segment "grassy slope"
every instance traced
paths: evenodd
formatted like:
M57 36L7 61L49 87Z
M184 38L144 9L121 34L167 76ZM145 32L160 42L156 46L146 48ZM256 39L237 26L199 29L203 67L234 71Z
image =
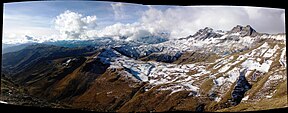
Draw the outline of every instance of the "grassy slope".
M227 108L216 110L218 112L227 112L246 111L250 111L265 110L279 108L288 107L287 96L287 79L283 82L279 82L277 86L276 87L276 93L270 99L266 98L261 98L257 101L241 102L239 105ZM274 59L270 69L268 73L265 73L262 77L258 79L258 81L254 83L251 89L247 92L246 91L246 95L249 95L249 97L253 97L255 93L259 92L270 76L274 74L275 72L279 71L283 71L284 74L287 73L286 69L281 69L281 66L279 62L280 56L281 51L279 50L273 55L277 55L275 59ZM275 43L269 43L270 47L271 48L275 46ZM280 47L281 48L286 47L281 44Z

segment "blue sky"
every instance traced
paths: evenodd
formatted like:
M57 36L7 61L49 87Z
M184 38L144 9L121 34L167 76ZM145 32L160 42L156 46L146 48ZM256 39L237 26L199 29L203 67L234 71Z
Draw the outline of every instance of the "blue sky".
M57 16L67 10L74 11L72 12L77 12L84 15L97 15L97 17L100 23L97 23L104 26L113 24L117 22L126 23L131 23L137 21L140 15L139 13L142 11L147 9L147 7L145 6L137 5L137 7L136 8L133 4L125 6L125 13L129 14L129 17L125 18L126 19L116 20L114 18L114 12L111 5L111 2L107 2L87 1L68 1L70 2L62 1L32 1L34 2L29 2L5 3L4 6L4 12L5 16L17 17L18 16L26 16L30 18L27 18L20 18L10 19L6 21L9 22L25 24L29 24L32 26L51 27L52 25L51 21ZM35 19L36 17L36 21L32 21L29 19L31 18ZM41 20L39 23L37 19ZM134 10L129 10L129 9L133 9Z
M18 40L18 37L22 37L25 35L33 35L37 36L37 34L44 36L45 34L49 34L53 33L57 34L57 32L54 28L54 24L53 22L58 15L68 10L82 14L84 16L93 15L97 15L97 20L98 30L106 26L112 25L118 22L125 24L128 23L132 23L138 20L141 15L142 11L146 10L148 8L145 6L137 5L137 7L133 4L125 6L124 12L128 14L125 18L115 18L114 13L112 6L112 2L85 1L68 1L70 2L64 1L33 1L31 2L25 2L5 3L4 6L4 36L7 36L3 38L10 38L13 40Z
M152 34L158 32L170 32L172 38L181 37L191 34L193 34L198 30L205 27L210 27L214 29L228 30L237 25L250 25L260 32L273 33L278 33L285 32L285 9L264 8L250 7L212 6L152 6L136 4L122 3L113 2L93 1L33 1L31 2L18 2L4 3L3 26L4 42L8 41L27 42L26 35L33 37L38 40L61 39L73 39L80 37L79 39L92 38L104 36L108 36L125 35L133 37ZM90 24L95 24L97 27L89 28ZM95 16L95 18L89 18ZM59 28L55 28L56 25Z

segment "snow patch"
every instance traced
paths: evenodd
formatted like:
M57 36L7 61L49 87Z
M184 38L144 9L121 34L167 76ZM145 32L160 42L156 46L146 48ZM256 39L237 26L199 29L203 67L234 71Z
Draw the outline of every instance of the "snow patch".
M245 96L243 99L242 97L242 101L245 101L249 99L249 95Z
M69 64L72 60L73 59L69 59L64 63L61 65L68 66Z
M229 63L223 66L223 67L218 70L218 72L222 73L226 71L232 66L231 63Z
M284 77L281 76L283 75L273 75L268 78L270 80L278 80Z
M234 68L228 72L226 72L228 73L224 75L228 75L228 77L224 77L222 76L216 79L214 82L217 86L221 86L222 85L228 81L232 83L234 83L240 75L239 70L241 69L236 67Z
M185 83L183 84L173 84L172 86L164 87L166 88L161 87L158 89L156 90L171 90L171 91L170 95L177 92L185 90L185 91L189 91L198 92L199 88L190 84L191 83Z
M241 61L245 59L246 57L243 55L241 55L235 60L240 61Z
M7 104L8 104L8 102L2 101L0 99L0 103Z
M265 58L269 57L273 56L273 55L276 51L278 49L269 49L264 55L263 57L267 57Z
M266 42L259 47L260 48L269 48L269 44Z
M219 62L214 66L213 65L213 69L217 69L223 65L224 64L228 63L231 59L227 58L229 59L224 59Z
M232 56L228 58L230 59L228 60L233 60L234 56Z
M253 70L255 69L261 72L268 72L269 68L270 70L270 65L271 65L273 61L271 60L266 60L261 66L259 62L255 61L252 59L248 59L242 63L241 66L248 69L249 70Z
M268 37L273 39L286 41L286 35L271 35Z
M245 74L245 77L249 77L247 76L253 72L252 70L248 70Z
M220 97L216 97L215 100L216 102L220 102L222 98Z
M240 75L240 74L239 70L241 69L236 67L234 68L227 73L229 76L227 80L228 81L232 83L234 83Z
M217 86L221 86L224 82L225 84L226 79L224 77L220 77L216 79L215 82Z
M284 46L284 49L282 51L279 62L280 62L280 64L286 68L286 64L287 66L286 61L286 56L285 58L286 54L286 48Z

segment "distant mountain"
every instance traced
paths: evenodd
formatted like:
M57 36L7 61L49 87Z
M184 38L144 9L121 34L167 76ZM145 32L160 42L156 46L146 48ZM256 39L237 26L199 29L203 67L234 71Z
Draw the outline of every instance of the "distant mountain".
M199 40L203 40L211 38L218 38L222 36L221 34L214 32L212 28L206 27L203 29L201 29L192 36L190 37L195 37L195 39Z
M212 28L206 27L193 34L183 38L166 40L159 37L140 37L138 41L134 41L116 40L112 38L102 38L86 41L68 41L46 42L42 44L33 44L17 51L2 54L2 72L7 78L11 79L11 84L16 84L24 87L27 92L31 97L40 99L50 103L62 103L70 108L109 112L152 112L175 111L247 111L260 110L287 107L287 94L286 34L271 34L259 33L250 26L242 26L238 25L229 31L213 30ZM9 103L20 103L16 101L9 100L9 92L5 92L5 100Z
M143 37L136 39L136 41L148 44L154 44L161 43L169 40L167 39L169 38L165 38L158 36L145 36L147 37Z
M23 44L15 44L17 45L13 44L2 44L2 54L8 53L11 52L15 52L23 49L28 46L34 44L32 43L25 43Z
M237 26L233 28L230 32L231 33L240 33L240 36L243 36L241 37L246 36L250 36L254 37L260 34L258 33L249 25L245 26L245 27L238 25Z
M36 64L40 62L44 62L48 60L64 57L73 56L77 56L82 55L80 56L87 55L84 53L88 53L94 50L95 49L87 47L77 48L68 48L50 45L42 44L33 44L29 46L28 46L23 49L19 51L14 52L6 53L2 55L2 68L3 70L7 70L6 72L14 73L15 74L30 68L30 66L34 66Z

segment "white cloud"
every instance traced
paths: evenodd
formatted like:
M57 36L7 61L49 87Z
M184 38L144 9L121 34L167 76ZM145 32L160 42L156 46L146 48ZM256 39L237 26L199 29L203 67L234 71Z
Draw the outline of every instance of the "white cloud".
M55 29L53 28L42 27L32 26L26 25L26 23L24 22L20 22L15 24L11 24L11 22L13 22L17 20L19 20L19 18L14 18L17 17L25 17L23 19L29 22L30 21L35 19L32 17L20 15L13 16L7 15L5 17L4 33L3 34L5 38L4 38L3 42L6 43L24 43L36 41L41 43L42 42L52 40L64 40L87 39L86 32L89 30L94 29L97 25L96 21L97 19L95 15L93 16L84 16L81 14L67 10L63 13L59 15L54 19L52 23L54 24ZM40 19L36 18L37 23L41 23ZM11 29L14 27L16 29ZM43 22L45 22L44 19Z
M285 24L286 26L285 21L285 13L284 11L281 15L281 18L283 23L283 27L284 33L286 31Z
M112 8L114 12L114 16L116 20L123 19L128 15L125 14L124 7L125 7L123 3L111 3Z
M33 37L34 40L38 40L38 42L41 42L49 40L52 38L59 39L60 38L59 35L55 29L39 27L32 27L18 26L20 27L15 27L15 29L7 29L3 30L3 43L11 43L9 44L16 43L25 43L29 41L25 36L29 36ZM57 35L57 38L55 37L49 37L52 35L50 34ZM64 37L63 39L65 39Z
M247 15L242 11L238 9L231 9L227 10L227 8L217 7L179 7L167 8L169 9L163 11L155 9L150 7L144 14L141 19L141 23L142 21L152 32L155 31L167 31L171 33L171 38L174 38L185 37L192 34L205 27L211 27L215 29L217 29L230 30L230 29L238 24L244 24L242 23L237 23L246 18L240 18Z
M255 19L260 16L262 15L259 13L260 8L254 7L243 7L243 8L246 12L248 15L249 19Z
M284 11L281 15L282 20L285 25L285 13Z
M61 37L64 37L68 39L73 39L86 38L80 34L82 34L87 30L94 29L97 25L96 21L97 19L95 15L93 16L89 16L83 17L83 15L78 13L67 10L63 13L56 17L55 22L55 28L60 31Z
M39 37L46 37L51 34L55 34L55 32L57 32L54 28L50 28L51 20L50 18L39 16L30 16L30 15L15 13L17 14L4 13L3 16L3 43L25 43L28 41L24 35L33 36L35 40Z
M5 39L3 39L3 43L8 44L12 44L25 43L38 41L36 42L40 41L39 40L35 38L31 35L16 34L14 33L15 34L9 33L10 34L5 33L3 34L5 37Z
M282 21L284 17L284 9L261 8L257 7L250 7L228 6L213 6L207 7L203 6L197 7L186 7L182 6L176 7L171 7L165 10L160 10L155 8L151 6L148 6L149 9L145 11L139 21L142 26L142 30L148 31L152 34L159 32L170 32L170 38L176 38L185 37L193 34L199 30L206 27L210 27L216 30L230 30L237 25L250 25L255 28L258 32L273 33L285 32L283 28L285 24Z
M121 36L125 36L129 38L126 40L133 40L150 35L157 35L158 33L165 32L170 33L170 38L180 38L192 35L200 29L206 27L210 27L216 30L230 30L237 25L251 25L256 31L261 32L274 33L285 32L285 9L260 8L256 7L224 6L205 7L205 6L196 7L184 6L178 6L170 7L164 10L157 9L157 6L148 6L148 10L144 11L139 18L139 20L129 24L118 23L105 27L102 29L96 28L98 23L96 15L88 16L84 16L81 14L67 10L56 17L54 21L55 27L59 32L59 34L55 34L55 30L50 30L38 28L31 28L17 27L19 30L14 37L12 28L9 32L4 31L5 38L9 36L11 40L17 37L21 37L19 41L27 41L25 35L32 36L36 40L42 41L54 39L53 40L92 39L99 37L112 37L117 39ZM114 11L115 19L125 19L127 15L125 14L124 9L126 6L121 3L113 3L111 5ZM11 17L4 15L6 19ZM53 34L50 36L46 35L48 34Z
M136 22L132 24L127 24L117 23L113 25L109 26L106 27L101 30L95 31L97 30L90 31L88 37L112 37L116 39L119 39L119 36L123 36L128 37L128 40L132 40L138 38L139 34L139 31L143 31L144 30L143 26L139 23Z
M272 33L276 33L285 32L285 21L283 21L283 20L285 16L285 10L283 9L268 8L250 7L244 7L244 8L249 16L249 20L246 22L248 23L258 31L261 32Z
M205 27L211 27L215 29L220 29L229 30L238 24L244 24L242 23L237 23L237 21L243 20L242 16L247 16L247 14L237 10L236 9L228 10L224 8L215 8L199 7L195 8L191 7L175 7L169 8L163 11L155 8L151 6L148 6L149 9L144 12L138 22L133 24L117 24L107 27L101 31L99 36L109 36L118 35L131 37L128 39L135 39L139 37L155 34L163 32L167 32L170 33L170 38L179 38L188 36L193 34L199 30Z
M230 30L237 25L250 25L260 32L274 33L281 30L281 26L285 26L282 22L283 16L282 10L269 9L265 8L249 7L223 7L219 6L209 7L172 7L165 10L161 10L157 9L152 6L148 6L149 9L144 12L140 18L139 21L131 24L125 24L119 23L109 26L108 26L101 30L95 31L90 31L88 37L113 37L118 38L118 36L125 36L129 37L128 40L133 40L143 36L152 35L163 32L167 32L170 33L170 38L178 38L185 37L189 35L192 35L200 29L207 27L210 27L216 30Z

